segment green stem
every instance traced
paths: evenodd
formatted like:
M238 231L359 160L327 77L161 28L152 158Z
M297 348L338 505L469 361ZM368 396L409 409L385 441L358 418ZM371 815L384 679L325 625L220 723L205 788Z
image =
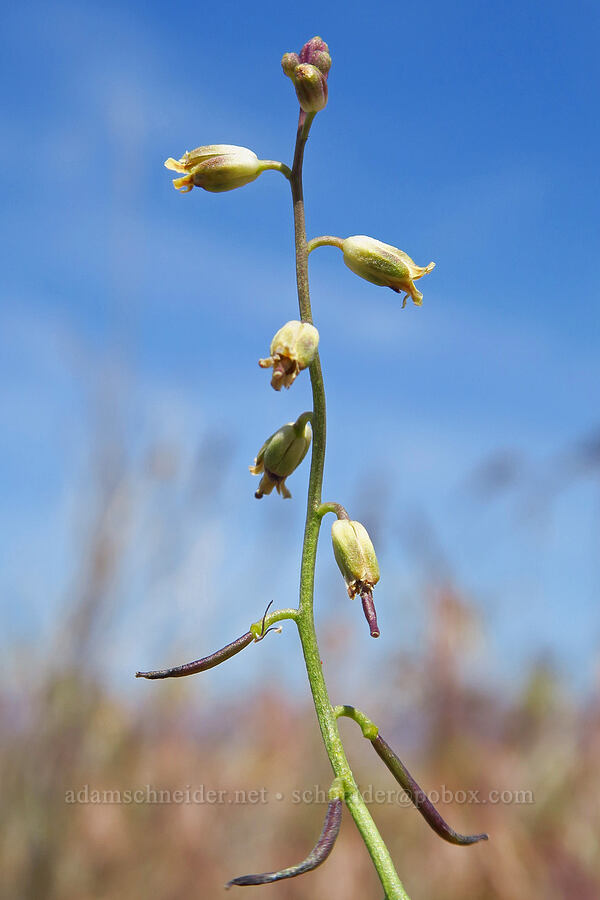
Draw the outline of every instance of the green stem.
M255 639L261 640L269 628L278 622L286 620L291 620L296 621L298 613L296 609L280 609L266 614L264 618L252 624L249 629Z
M287 165L281 162L272 160L260 160L261 171L269 170L273 170L278 171L282 174L289 180L291 177L291 171Z
M341 706L336 706L333 711L336 718L343 717L347 717L353 719L359 726L365 738L372 741L378 736L379 732L378 727L361 711L352 706L346 705Z
M339 734L336 717L328 696L316 635L313 610L315 565L319 532L322 517L329 509L322 510L321 499L326 439L326 410L324 385L318 352L310 368L313 402L313 441L301 569L299 606L296 621L303 650L309 683L322 736L334 774L343 783L345 790L345 801L359 830L377 871L388 900L409 900L395 869L389 852L377 829L360 793L349 764ZM290 180L293 200L297 285L301 321L312 323L308 275L308 249L306 234L302 178L302 167L305 146L314 115L300 112L292 173Z
M342 249L343 245L343 240L338 237L328 235L324 235L310 240L307 246L307 251L309 255L314 250L320 247L327 246L333 246Z
M344 507L340 504L333 502L329 502L323 503L317 508L317 514L322 518L329 512L335 513L338 519L344 519L349 520L350 517Z

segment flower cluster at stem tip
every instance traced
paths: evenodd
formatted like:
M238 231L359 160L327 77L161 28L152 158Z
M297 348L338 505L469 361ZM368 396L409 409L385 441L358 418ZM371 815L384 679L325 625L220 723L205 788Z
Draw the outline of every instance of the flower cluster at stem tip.
M282 57L282 67L284 72L293 82L301 109L305 112L315 113L325 108L328 98L328 88L327 83L328 75L332 62L328 46L320 37L316 36L306 43L299 54L288 52Z

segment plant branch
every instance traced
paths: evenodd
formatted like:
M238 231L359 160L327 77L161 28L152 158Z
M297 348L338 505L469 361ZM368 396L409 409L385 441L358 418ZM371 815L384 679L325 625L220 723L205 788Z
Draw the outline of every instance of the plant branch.
M309 255L314 250L320 247L327 246L333 246L342 249L343 241L340 237L328 235L317 237L310 240L307 245L307 251Z
M349 519L348 513L342 505L334 502L326 502L328 503L323 503L318 507L316 511L320 518L323 518L329 512L335 513L338 519Z
M378 736L378 727L361 711L352 706L346 705L335 706L333 711L336 718L343 717L347 717L352 719L358 724L361 729L363 736L367 739L371 741Z
M278 171L282 174L289 180L291 177L291 171L289 167L285 164L281 162L272 160L261 160L260 163L262 171L269 170L274 170Z

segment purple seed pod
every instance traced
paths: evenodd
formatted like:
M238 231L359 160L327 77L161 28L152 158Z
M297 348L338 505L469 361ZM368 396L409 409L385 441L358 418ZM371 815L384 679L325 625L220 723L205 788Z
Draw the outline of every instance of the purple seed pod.
M237 654L255 640L255 635L250 631L207 657L171 668L145 672L137 671L135 676L150 679L161 679L173 677L181 677L205 671L216 666Z
M298 876L313 870L322 864L331 853L339 832L342 812L342 799L334 799L329 802L321 834L317 842L304 861L295 866L289 867L278 871L259 874L251 874L238 877L225 884L226 890L233 886L249 886L266 884Z
M484 840L488 840L488 835L484 833L472 835L463 835L456 832L448 825L398 757L379 734L371 743L379 756L404 790L423 817L434 831L447 842L457 845L469 845Z

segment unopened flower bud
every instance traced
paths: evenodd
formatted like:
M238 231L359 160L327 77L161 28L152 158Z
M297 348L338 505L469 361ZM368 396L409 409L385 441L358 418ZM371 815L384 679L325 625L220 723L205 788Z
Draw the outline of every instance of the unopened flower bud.
M310 61L312 65L316 66L325 76L327 76L332 64L332 59L328 52L324 51L315 51L312 55L312 57Z
M174 187L183 192L190 192L195 185L211 192L225 192L245 185L255 180L265 168L262 161L258 159L255 153L246 148L233 145L207 145L186 152L180 160L170 158L165 161L165 167L185 176L173 180Z
M360 522L347 519L337 519L332 525L332 541L335 559L347 585L349 597L353 597L365 587L372 589L380 577L378 563L373 546L367 531Z
M300 63L300 59L297 53L289 52L282 57L281 65L285 75L293 79L294 72L296 68Z
M263 474L255 495L258 500L266 494L270 494L274 488L285 498L290 498L291 495L285 484L285 480L300 464L308 452L312 437L312 429L310 423L313 413L305 412L293 423L286 424L268 438L261 448L255 460L254 465L248 468L253 475Z
M301 63L308 63L318 67L326 75L331 67L331 58L327 43L318 36L316 36L306 42L301 51L299 59Z
M295 68L293 79L299 104L304 111L315 113L325 108L328 96L327 81L326 77L316 66L306 63L302 63Z
M271 343L269 358L259 360L259 365L263 368L273 367L271 386L278 391L283 387L289 388L301 370L306 368L312 363L317 350L319 339L318 331L312 324L298 321L290 321L277 331Z
M326 107L328 94L327 85L327 79L331 64L331 58L328 45L318 36L309 40L303 47L299 55L295 53L285 53L282 59L282 67L285 74L292 79L301 108L307 113L315 113Z
M425 267L420 267L402 250L364 235L347 237L342 243L344 262L355 274L374 284L388 287L398 293L406 292L402 306L406 306L406 298L409 294L416 305L422 305L423 294L413 285L415 281L432 271L436 263L431 262Z

